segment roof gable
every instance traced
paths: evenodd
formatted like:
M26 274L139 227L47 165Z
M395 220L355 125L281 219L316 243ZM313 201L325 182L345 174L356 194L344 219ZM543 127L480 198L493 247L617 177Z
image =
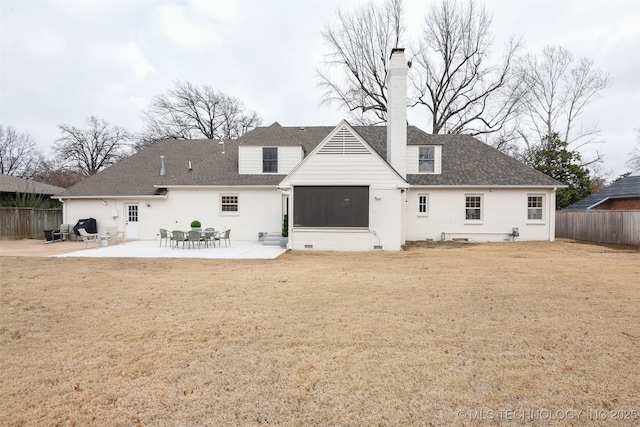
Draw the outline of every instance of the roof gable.
M367 165L367 170L374 174L388 174L386 179L392 179L396 185L402 187L407 186L406 182L362 137L349 123L343 120L314 148L310 154L306 156L278 186L282 188L289 188L293 183L311 179L317 180L317 176L332 177L326 181L348 179L349 173L358 168L356 163L362 163ZM365 173L360 173L359 178L351 177L351 184L354 180L367 181L372 177Z
M350 154L371 154L372 150L371 147L367 146L363 139L355 134L351 128L346 123L339 125L333 133L322 143L320 145L316 151L317 155L334 154L339 154L343 155Z

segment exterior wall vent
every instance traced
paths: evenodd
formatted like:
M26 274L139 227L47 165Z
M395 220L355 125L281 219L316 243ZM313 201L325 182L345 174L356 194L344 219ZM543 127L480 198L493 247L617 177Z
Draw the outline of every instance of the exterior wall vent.
M165 176L166 174L166 169L164 161L164 156L160 156L161 162L160 172L160 176Z
M370 152L366 146L354 135L345 127L341 127L336 133L318 152L318 154L332 154L336 155L361 154L370 154Z
M380 245L374 245L374 250L382 250L382 246Z
M313 249L313 245L311 244L305 244L304 247L306 249Z

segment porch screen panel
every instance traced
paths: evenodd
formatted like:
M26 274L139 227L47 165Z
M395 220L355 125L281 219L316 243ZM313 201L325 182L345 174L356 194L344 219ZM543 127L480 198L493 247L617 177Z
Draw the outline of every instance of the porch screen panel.
M345 227L356 228L369 227L369 187L365 186L295 186L294 191L294 227L324 227L328 228Z

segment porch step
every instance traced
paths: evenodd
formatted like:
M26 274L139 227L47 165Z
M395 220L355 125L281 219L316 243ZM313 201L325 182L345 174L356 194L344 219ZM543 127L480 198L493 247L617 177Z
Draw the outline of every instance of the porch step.
M273 245L278 246L280 245L280 241L281 233L279 232L268 232L264 239L262 243L264 245Z

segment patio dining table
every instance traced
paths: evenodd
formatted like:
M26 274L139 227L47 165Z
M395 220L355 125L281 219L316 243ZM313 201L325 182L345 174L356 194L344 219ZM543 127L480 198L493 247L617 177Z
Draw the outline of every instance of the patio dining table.
M175 248L179 247L179 243L182 242L183 243L182 247L184 248L186 242L189 248L191 247L191 243L197 242L199 247L203 241L207 247L210 241L215 248L215 239L219 232L214 230L210 231L203 231L191 230L187 231L177 230L169 232L171 242L175 241ZM194 231L198 232L198 238L193 240L189 238L189 234ZM183 237L181 238L175 238L176 233L182 233ZM210 238L206 238L208 234L210 234ZM170 246L174 247L173 244Z

